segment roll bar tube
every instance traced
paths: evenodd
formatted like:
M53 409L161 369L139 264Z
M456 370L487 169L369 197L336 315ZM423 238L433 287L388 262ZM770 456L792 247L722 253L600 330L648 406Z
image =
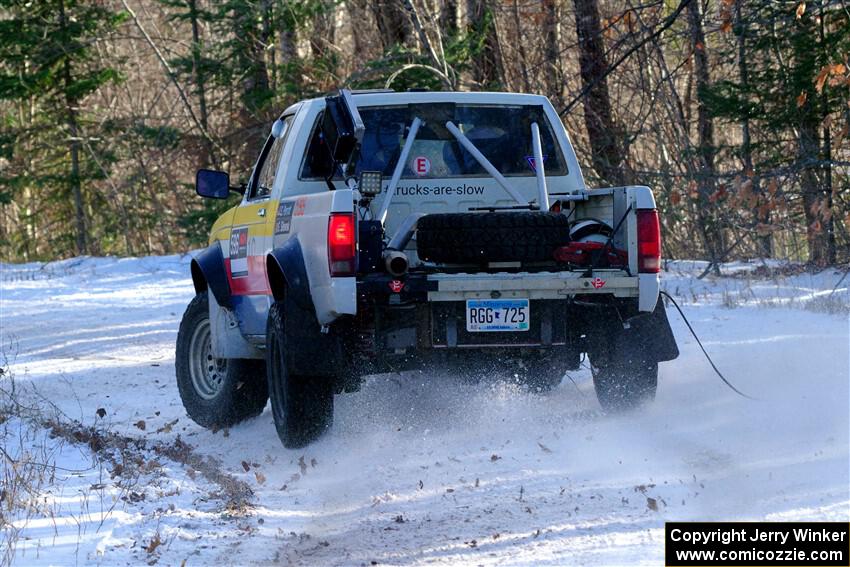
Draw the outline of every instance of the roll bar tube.
M542 148L540 132L538 124L534 121L531 125L532 145L538 193L539 205L542 211L549 211L549 202L548 191L545 176L544 160L542 152Z
M404 145L388 186L387 194L382 203L380 211L377 218L383 225L385 223L389 207L401 176L414 141L417 135L422 122L421 118L415 117L410 126Z
M449 121L444 124L448 130L458 141L476 160L505 190L518 204L523 204L526 202L523 198L514 188L510 186L505 178L468 138L468 137L461 132L453 122Z

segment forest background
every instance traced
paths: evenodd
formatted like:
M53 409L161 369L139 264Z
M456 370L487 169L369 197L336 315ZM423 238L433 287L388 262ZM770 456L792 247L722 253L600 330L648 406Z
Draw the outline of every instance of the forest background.
M192 188L197 168L225 169L234 179L245 179L273 120L292 102L341 88L519 91L546 94L561 113L590 186L638 184L654 188L662 216L666 258L706 259L715 264L733 259L778 258L825 266L850 261L850 63L850 2L843 0L375 0L0 0L0 259L10 261L46 260L77 255L163 255L202 246L212 220L239 197L224 203L197 199Z

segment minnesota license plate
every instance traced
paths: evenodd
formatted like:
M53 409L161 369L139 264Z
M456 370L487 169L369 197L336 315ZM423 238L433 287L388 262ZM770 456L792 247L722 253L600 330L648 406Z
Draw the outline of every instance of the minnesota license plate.
M495 299L491 300L466 300L466 328L468 332L528 331L530 323L530 308L528 299Z

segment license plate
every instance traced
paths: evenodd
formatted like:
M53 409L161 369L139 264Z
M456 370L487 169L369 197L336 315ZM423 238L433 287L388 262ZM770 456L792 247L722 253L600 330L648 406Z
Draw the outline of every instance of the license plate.
M466 328L468 332L528 331L530 323L530 308L528 299L496 299L492 300L466 300Z

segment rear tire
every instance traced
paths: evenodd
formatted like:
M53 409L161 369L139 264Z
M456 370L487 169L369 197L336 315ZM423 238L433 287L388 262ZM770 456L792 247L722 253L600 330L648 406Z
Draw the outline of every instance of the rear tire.
M178 389L185 409L191 419L205 428L218 429L231 426L262 413L268 399L264 364L262 360L217 359L212 356L208 297L206 291L197 295L188 306L181 321L176 345L175 362Z
M605 411L613 413L631 410L654 400L656 394L658 378L658 362L649 360L632 345L624 345L621 339L603 356L591 355L590 359L594 385L598 401Z
M275 302L270 308L266 334L266 362L268 381L268 387L276 430L284 446L288 448L297 448L305 446L317 439L329 429L333 421L334 394L332 381L326 377L320 377L292 374L289 370L286 353L288 348L298 348L292 343L286 329L284 301Z

